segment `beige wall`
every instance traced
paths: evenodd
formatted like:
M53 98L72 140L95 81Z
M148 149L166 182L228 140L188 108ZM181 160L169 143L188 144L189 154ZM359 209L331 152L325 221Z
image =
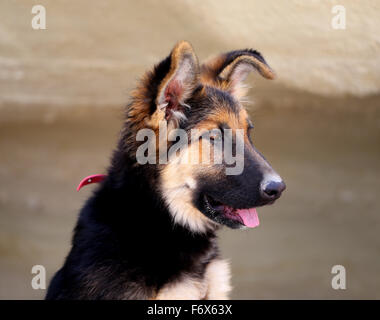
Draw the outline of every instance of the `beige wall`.
M378 17L380 2L373 0L334 0L286 1L273 0L203 1L134 1L116 0L112 1L88 0L69 1L57 0L17 0L0 2L0 107L12 104L43 104L63 106L83 105L119 105L127 100L128 91L142 72L166 55L177 40L186 39L192 42L201 60L220 51L248 47L260 50L278 74L277 85L288 90L304 91L324 95L335 95L350 94L359 96L378 93L380 89L380 23ZM43 4L47 11L47 30L36 31L31 28L31 4ZM332 8L334 4L344 4L347 15L347 30L335 30L331 28ZM269 100L274 96L272 91L263 91ZM264 89L269 84L263 83Z

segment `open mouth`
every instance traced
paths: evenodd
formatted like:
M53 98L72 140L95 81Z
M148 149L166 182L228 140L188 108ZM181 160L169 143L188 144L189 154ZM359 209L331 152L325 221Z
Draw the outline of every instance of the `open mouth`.
M206 194L204 198L207 210L211 211L212 215L222 215L224 219L232 220L241 224L247 227L252 228L259 226L259 220L256 208L243 208L245 209L234 208L214 199Z

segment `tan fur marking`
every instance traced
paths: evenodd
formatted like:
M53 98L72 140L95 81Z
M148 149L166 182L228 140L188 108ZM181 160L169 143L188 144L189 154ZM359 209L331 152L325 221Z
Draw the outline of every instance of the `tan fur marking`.
M206 299L211 300L224 300L229 299L229 294L231 290L230 279L230 268L228 262L224 260L217 259L212 261L207 267L205 276L208 287L207 295Z
M225 55L221 55L221 56L214 57L205 62L201 67L201 81L206 84L213 85L217 85L217 84L216 80L218 75L216 70L220 70L224 64L226 59Z
M233 62L229 64L226 68L224 68L220 76L225 79L230 80L231 77L234 72L239 65L245 65L249 67L254 68L258 70L262 76L268 79L273 79L275 78L275 74L273 70L267 65L262 62L256 58L252 56L248 55L242 55L233 60Z
M218 128L220 123L224 123L228 125L232 130L239 129L247 129L247 117L243 116L247 114L243 108L239 111L239 117L234 113L229 111L227 108L223 108L223 106L221 106L215 110L215 112L210 113L210 115L204 120L198 124L196 128L199 129L210 130Z
M202 279L196 279L189 276L185 276L177 282L168 284L161 289L156 297L156 300L201 300L205 298L207 291L207 283Z
M161 171L160 179L162 194L175 222L188 227L194 232L204 232L208 229L212 228L216 225L197 209L192 203L192 199L193 191L196 187L196 179L195 181L196 170L202 170L201 165L193 165L190 161L192 152L197 152L192 144L180 154L180 155L169 160L168 164Z
M217 259L210 262L205 271L204 277L200 279L185 275L179 280L173 283L168 284L160 290L155 298L157 300L200 300L204 299L213 300L225 300L229 299L229 294L231 290L230 281L230 273L229 264L224 260Z

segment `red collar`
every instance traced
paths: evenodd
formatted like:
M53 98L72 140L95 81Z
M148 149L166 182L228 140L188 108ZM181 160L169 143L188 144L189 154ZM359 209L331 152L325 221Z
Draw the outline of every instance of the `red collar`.
M92 175L88 176L82 180L81 181L78 186L77 188L77 192L78 191L84 186L89 184L96 183L103 181L106 177L106 175L100 174L95 174L97 175Z

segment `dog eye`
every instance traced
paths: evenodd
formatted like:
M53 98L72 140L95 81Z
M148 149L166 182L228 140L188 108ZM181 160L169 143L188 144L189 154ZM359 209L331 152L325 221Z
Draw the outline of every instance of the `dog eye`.
M209 137L209 140L212 141L217 140L222 138L222 135L217 133L211 133Z
M214 142L215 140L222 139L222 134L220 132L216 132L210 131L209 132L205 132L205 133L199 136L199 140L205 139L211 141L209 142Z
M207 138L210 142L214 142L215 140L219 140L223 138L223 135L221 130L219 129L213 129L209 131L208 132L206 136Z

